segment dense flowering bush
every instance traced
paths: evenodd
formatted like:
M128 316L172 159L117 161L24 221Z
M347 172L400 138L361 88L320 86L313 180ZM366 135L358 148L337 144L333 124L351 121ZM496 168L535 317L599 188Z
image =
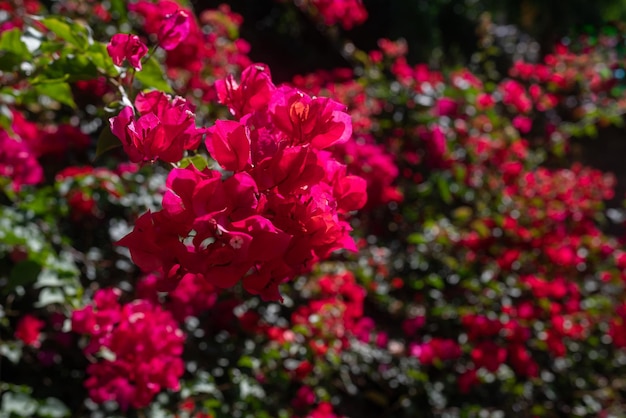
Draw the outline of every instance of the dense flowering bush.
M406 416L621 416L626 411L622 378L626 370L626 251L622 237L611 233L606 201L619 221L620 177L585 164L580 151L588 137L622 125L624 73L620 34L562 42L540 62L516 61L501 80L470 69L440 70L408 63L406 42L381 39L376 51L342 50L354 68L314 71L282 84L273 81L269 67L248 58L249 45L237 35L242 18L225 5L198 13L176 1L59 1L46 8L34 0L0 6L0 264L0 348L3 416L353 417ZM367 13L360 1L313 1L295 3L322 23L350 29L366 20Z

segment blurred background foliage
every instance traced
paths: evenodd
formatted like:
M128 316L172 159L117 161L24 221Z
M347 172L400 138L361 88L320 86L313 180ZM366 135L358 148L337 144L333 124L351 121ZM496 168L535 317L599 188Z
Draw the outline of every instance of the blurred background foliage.
M495 63L499 74L505 74L513 57L538 58L550 52L557 41L565 36L575 37L581 34L596 34L602 30L614 31L621 28L626 17L626 0L502 0L363 0L369 16L366 22L350 30L325 26L300 10L294 3L277 0L233 0L228 2L232 9L243 16L244 22L241 28L241 36L252 44L251 58L268 63L277 81L288 81L295 75L321 68L328 69L349 65L342 53L343 39L350 39L358 49L368 51L376 48L378 40L382 38L394 39L405 38L409 47L407 58L409 63L427 62L437 68L467 66L476 72L479 62L486 61L481 55L488 54ZM192 0L191 3L196 11L219 7L223 0Z

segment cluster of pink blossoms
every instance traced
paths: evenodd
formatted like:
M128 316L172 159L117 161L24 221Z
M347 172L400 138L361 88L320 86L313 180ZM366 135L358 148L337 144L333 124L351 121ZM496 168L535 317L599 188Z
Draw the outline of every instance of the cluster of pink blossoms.
M24 185L33 185L41 183L44 179L43 172L39 159L46 156L57 156L73 150L84 149L89 143L89 138L76 127L68 124L63 124L56 126L41 126L27 120L18 110L13 110L11 114L12 118L11 133L0 127L0 176L10 178L14 190L18 190Z
M100 360L89 365L87 369L88 379L84 382L93 401L101 403L111 400L117 401L122 409L147 407L158 392L164 389L178 390L180 378L185 370L181 355L183 350L184 336L169 312L147 301L139 299L125 305L120 305L118 299L120 295L118 289L104 289L96 292L94 296L94 303L72 313L72 328L74 332L90 336L90 340L84 351L87 356L99 355Z
M280 299L277 285L311 268L312 264L339 249L356 250L346 218L349 213L362 207L366 201L366 183L361 177L347 175L345 166L336 161L326 148L349 139L352 133L351 122L344 106L328 98L311 97L294 88L274 86L266 66L254 65L244 70L240 83L231 76L216 83L219 100L228 107L237 120L229 121L218 120L208 131L205 146L223 170L198 170L192 165L172 170L166 182L167 190L163 199L163 211L145 213L139 218L133 231L119 242L128 247L134 262L145 271L161 273L163 287L172 289L187 274L200 276L218 288L230 288L243 279L244 289L267 300ZM177 107L183 100L147 100L145 95L135 104L142 116L135 122L131 117L132 109L125 110L111 121L112 131L121 137L133 161L161 159L172 162L182 157L183 150L197 147L197 133L187 110L178 112ZM177 124L161 123L171 113ZM150 114L150 126L144 130L142 119ZM154 99L161 93L148 93Z
M201 141L202 131L195 127L194 107L181 97L172 98L164 93L157 91L153 91L146 93L141 93L136 97L134 105L140 115L137 119L134 115L133 107L126 106L117 117L110 119L111 130L120 140L124 149L132 162L149 162L157 159L172 163L180 161L184 155L184 151L197 149Z
M331 149L333 156L341 162L346 164L348 173L362 177L367 183L367 208L372 208L392 202L401 202L402 194L394 183L399 174L395 159L388 146L377 143L371 133L374 129L372 121L382 111L384 103L368 94L364 85L352 79L354 75L352 69L346 68L340 68L332 71L320 70L304 76L296 76L292 81L295 86L312 95L321 95L333 97L347 105L352 119L353 135L348 141L335 144Z
M242 22L242 17L231 11L229 5L223 4L216 10L206 10L196 19L190 9L182 8L178 2L170 0L160 0L156 3L144 0L129 4L129 9L143 17L143 28L147 33L157 37L160 45L167 51L165 64L169 78L176 81L176 88L179 93L187 95L199 93L203 101L214 101L216 97L213 82L216 78L224 77L231 72L238 72L252 63L247 55L250 48L248 43L242 39L237 39L237 28ZM176 37L162 36L167 34L164 22L175 13L188 15L183 25L173 26L178 32ZM177 39L179 43L172 44L171 39Z
M331 25L340 24L344 29L349 30L356 26L360 25L367 20L368 14L361 0L310 0L295 3L305 7L309 4L315 7L323 19L326 25Z

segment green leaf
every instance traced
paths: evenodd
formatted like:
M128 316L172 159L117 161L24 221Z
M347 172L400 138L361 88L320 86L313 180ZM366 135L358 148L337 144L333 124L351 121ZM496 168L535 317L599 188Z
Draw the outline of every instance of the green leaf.
M254 367L254 363L252 358L248 356L242 356L239 360L237 364L238 367L244 368L248 368L253 369Z
M437 186L440 193L440 195L442 199L446 204L450 204L453 200L452 195L450 191L448 181L444 177L440 176L437 179Z
M70 82L78 80L88 80L98 77L98 71L97 67L90 59L88 54L70 50L65 50L60 57L48 65L42 64L39 65L41 72L32 80L31 85L43 83L51 83L67 81Z
M0 36L0 70L7 71L14 71L22 62L29 62L32 60L32 56L26 45L21 39L21 31L16 28L3 32Z
M18 263L13 267L9 276L8 286L8 290L14 289L18 286L26 286L36 281L41 271L41 267L39 263L31 260L25 260Z
M48 17L43 19L42 18L42 23L51 31L59 37L81 50L86 50L91 42L93 42L87 29L83 26L70 20L59 17Z
M28 60L31 56L31 55L25 43L21 39L21 32L19 28L16 28L3 32L0 37L0 51L10 52L24 59L24 60Z
M127 6L125 0L110 0L110 11L113 17L118 24L118 25L122 23L127 21Z
M142 70L135 73L135 78L143 84L145 88L153 88L168 93L172 93L173 91L169 84L165 79L162 68L154 56L150 58L150 59L142 63Z
M74 101L71 89L68 83L64 82L54 82L50 83L41 84L34 86L35 92L39 95L44 95L60 103L64 104L73 108L77 107Z
M112 132L110 128L109 124L105 124L105 125L97 140L96 153L95 159L98 159L101 155L110 150L118 147L122 145L120 141Z
M427 242L423 234L419 233L413 233L408 236L407 241L410 244L422 244Z
M184 168L192 164L200 171L204 169L209 166L207 159L203 155L198 154L188 157L183 158L180 163L180 168Z
M96 42L89 46L87 58L100 70L110 76L114 77L119 75L119 70L117 69L109 55L105 44L100 42Z

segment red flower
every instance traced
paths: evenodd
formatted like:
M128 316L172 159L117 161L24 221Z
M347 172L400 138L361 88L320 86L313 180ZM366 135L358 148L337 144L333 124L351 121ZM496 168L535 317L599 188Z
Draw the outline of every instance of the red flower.
M140 40L138 36L129 34L124 34L120 33L113 36L107 46L107 50L115 65L120 66L124 59L128 60L129 64L137 70L142 70L141 58L148 52L147 46Z
M496 371L502 363L506 362L507 353L506 349L497 345L497 344L491 341L485 341L476 345L474 349L471 352L471 357L477 368L483 367L492 373Z
M72 327L75 332L84 333L91 337L89 344L84 350L87 355L93 356L97 353L108 352L111 356L103 356L86 368L88 376L85 385L93 401L100 404L114 399L124 411L130 406L137 408L145 408L162 389L179 390L179 379L184 371L184 363L180 357L183 351L184 335L175 322L170 313L145 300L137 300L125 305L120 305L117 300L120 293L112 288L97 291L94 297L94 304L72 313Z
M189 12L185 10L178 10L176 12L166 15L161 23L161 28L158 34L159 45L164 49L169 51L175 48L188 37L190 30L190 20L191 18Z
M461 393L465 394L469 393L472 387L477 385L480 381L478 379L476 369L471 369L473 370L468 370L459 376L457 383L458 383L459 389Z
M250 163L250 140L247 127L235 121L226 121L218 120L213 127L209 129L206 141L206 145L211 155L225 170L232 171L241 171Z
M233 115L240 118L253 111L262 109L267 106L273 92L276 88L272 82L270 72L268 67L262 64L253 64L246 68L241 75L241 82L237 83L232 75L227 76L224 80L216 80L215 85L220 103L227 105Z
M148 93L140 93L135 100L135 105L141 116L135 120L133 109L129 107L125 107L118 116L109 119L112 133L119 138L126 152L132 162L151 162L157 159L173 163L181 160L185 149L195 149L199 145L201 132L195 128L193 109L184 99L177 97L173 99L164 93L155 91Z
M22 140L11 138L6 131L0 128L0 176L9 177L13 184L13 189L16 191L20 189L22 185L30 185L40 183L43 179L43 171L30 147Z
M312 148L323 149L337 143L345 142L352 134L352 127L350 115L346 113L346 107L332 99L319 97L312 98L304 93L289 87L280 87L274 94L269 104L269 109L274 125L285 134L291 145L311 144Z
M31 315L28 314L21 318L17 325L15 333L15 337L22 341L27 345L34 347L39 347L40 343L39 339L41 330L45 324L44 322Z

